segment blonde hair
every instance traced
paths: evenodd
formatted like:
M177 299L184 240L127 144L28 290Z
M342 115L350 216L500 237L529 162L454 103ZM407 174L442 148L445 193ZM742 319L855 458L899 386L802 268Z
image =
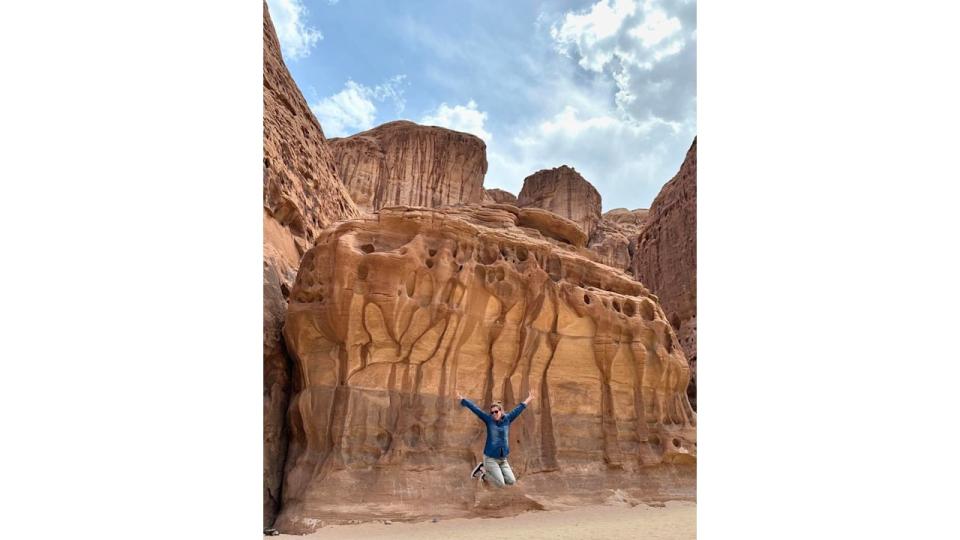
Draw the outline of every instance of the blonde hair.
M501 412L502 411L505 410L504 409L502 401L498 400L496 400L492 402L491 407L493 406L497 406Z

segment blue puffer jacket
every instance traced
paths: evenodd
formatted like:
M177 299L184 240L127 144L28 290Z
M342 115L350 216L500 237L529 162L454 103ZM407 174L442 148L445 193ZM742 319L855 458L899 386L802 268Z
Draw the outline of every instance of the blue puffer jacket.
M485 423L487 430L485 447L484 448L484 455L494 458L504 458L508 456L509 452L508 437L509 439L509 426L520 414L526 407L525 403L521 403L503 417L500 421L496 421L486 412L482 410L469 400L465 398L461 400L461 405L468 408Z

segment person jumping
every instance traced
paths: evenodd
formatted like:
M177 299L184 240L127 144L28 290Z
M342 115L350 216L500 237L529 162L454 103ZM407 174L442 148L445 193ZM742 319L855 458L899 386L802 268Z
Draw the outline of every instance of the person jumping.
M473 478L479 476L488 478L498 487L515 484L516 478L507 460L509 452L509 426L526 408L535 396L532 389L527 398L504 416L502 402L496 401L490 406L490 414L486 413L465 397L458 391L456 392L462 406L469 408L486 426L486 440L483 455L483 461L476 466L472 473Z

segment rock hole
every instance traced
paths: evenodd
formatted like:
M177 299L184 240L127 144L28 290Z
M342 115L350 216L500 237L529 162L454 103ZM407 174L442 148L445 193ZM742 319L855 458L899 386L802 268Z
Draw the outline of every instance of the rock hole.
M282 294L285 299L290 297L289 296L290 292L289 288L285 283L281 283L280 288Z
M679 448L681 445L681 443L679 439L675 438L673 438L672 441L673 446Z
M461 272L463 270L463 266L462 264L458 266L457 272Z
M431 259L427 259L425 262L426 266L429 268L433 268L434 264L434 261Z
M681 326L681 322L679 318L676 313L675 313L671 315L670 319L670 323L672 327L673 327L675 331L679 331L679 330Z
M517 256L518 260L522 262L527 260L528 258L528 251L522 246L517 249Z
M626 301L624 305L624 313L628 316L633 317L636 313L636 307L634 303L630 301Z
M437 251L436 249L429 249L428 252L429 256L432 257L436 255Z
M269 168L270 166L270 159L265 157L263 160L264 167Z
M591 303L591 299L590 296L585 294L583 298L584 303L588 305Z
M642 316L645 321L650 321L654 320L654 309L652 304L648 300L644 300L640 302L640 311Z
M373 244L367 243L369 244L364 244L361 248L362 251L367 254L373 253L375 250L375 246L374 248Z
M621 306L619 302L615 301L612 302L613 307L617 312L621 312Z

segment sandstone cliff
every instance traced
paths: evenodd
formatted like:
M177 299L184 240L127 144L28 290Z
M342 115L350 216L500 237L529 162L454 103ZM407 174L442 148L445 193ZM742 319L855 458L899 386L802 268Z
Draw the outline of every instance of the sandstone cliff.
M682 348L694 369L696 364L696 146L695 138L677 174L663 187L651 206L640 236L633 264L634 275L658 295L673 327L677 332ZM691 391L695 404L695 377Z
M557 168L538 171L525 179L516 204L520 207L534 207L547 210L578 223L589 238L600 219L601 205L601 196L593 186L572 168L564 165Z
M291 432L281 514L276 526L284 532L309 532L321 522L373 517L398 519L504 513L543 507L564 497L582 502L601 501L616 490L638 499L688 498L694 495L696 416L685 394L690 372L674 332L654 295L630 276L589 260L565 241L555 239L554 222L520 221L523 211L509 205L469 206L448 209L390 208L366 218L339 223L325 230L303 258L291 297L283 336L295 364L290 413ZM513 407L533 387L539 396L511 428L511 463L520 483L511 491L488 492L469 479L468 472L480 459L485 427L452 397L458 389L482 406L497 398ZM497 504L503 495L512 505Z
M423 126L407 121L394 121L346 138L330 140L337 168L355 203L369 213L388 206L405 205L429 207L482 202L484 193L482 186L487 167L485 142L472 135L439 127Z
M264 351L264 524L269 526L279 508L286 440L285 419L290 382L289 364L282 342L281 333L287 306L287 297L292 287L301 256L311 245L319 230L340 219L356 217L360 214L337 176L322 130L285 66L267 6L264 2L263 41L263 129L264 235L263 239Z

